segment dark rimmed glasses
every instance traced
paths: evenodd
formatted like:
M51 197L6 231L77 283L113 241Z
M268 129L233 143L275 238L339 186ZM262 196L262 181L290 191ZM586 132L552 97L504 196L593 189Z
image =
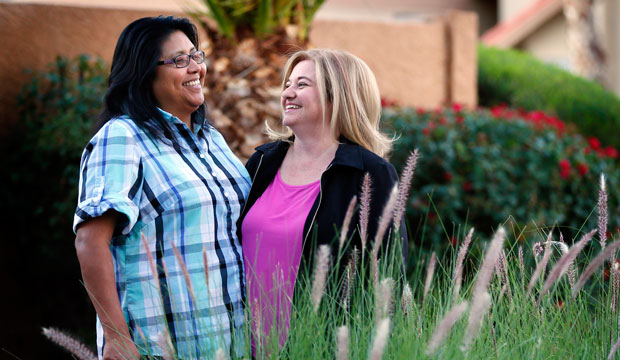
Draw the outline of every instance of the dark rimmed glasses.
M198 64L202 64L205 60L205 52L201 50L193 52L189 54L185 54L179 55L171 59L158 61L156 65L174 64L176 68L183 68L189 66L190 62L190 58L194 60Z

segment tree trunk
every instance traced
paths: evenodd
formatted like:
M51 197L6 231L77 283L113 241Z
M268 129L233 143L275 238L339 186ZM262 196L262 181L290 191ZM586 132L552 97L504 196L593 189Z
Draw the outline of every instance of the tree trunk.
M242 161L246 161L253 153L255 147L268 141L263 129L266 121L273 125L281 120L280 94L281 90L281 73L288 55L295 50L304 48L306 44L300 43L284 29L258 40L250 31L239 30L236 35L237 42L233 43L216 31L213 25L205 21L201 23L207 34L207 41L204 47L207 55L208 66L205 84L205 94L209 118L226 139L231 149Z

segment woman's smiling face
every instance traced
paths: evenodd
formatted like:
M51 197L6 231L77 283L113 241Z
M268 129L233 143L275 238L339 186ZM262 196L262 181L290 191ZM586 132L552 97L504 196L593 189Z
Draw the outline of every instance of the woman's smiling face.
M323 113L321 105L320 96L317 84L315 69L315 64L313 60L304 60L295 65L291 72L281 96L281 102L283 110L283 124L290 127L293 131L297 132L301 127L322 125Z
M189 65L183 68L178 68L173 64L167 64L158 66L153 84L153 92L159 107L184 121L189 119L191 115L204 101L203 87L206 71L206 67L205 63L198 64L191 58ZM187 36L181 31L176 31L170 35L166 41L162 44L160 60L165 60L172 59L178 55L189 54L197 50Z

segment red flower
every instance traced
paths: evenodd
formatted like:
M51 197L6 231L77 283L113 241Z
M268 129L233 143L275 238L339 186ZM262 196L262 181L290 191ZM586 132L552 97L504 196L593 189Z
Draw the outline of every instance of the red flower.
M570 163L567 159L561 159L559 163L560 171L560 175L563 179L567 179L570 175L571 168Z
M588 165L584 163L579 163L578 165L577 163L577 168L578 172L582 177L586 175L588 173L589 169Z
M560 299L558 299L556 305L556 306L558 309L562 309L563 307L563 301Z
M595 137L590 137L589 136L588 141L590 145L593 150L597 150L601 148L601 145L599 140Z
M443 115L438 121L440 125L445 125L447 122L446 118Z
M463 108L462 104L458 103L453 103L452 106L452 110L455 112L460 112Z
M453 237L450 238L450 242L452 246L456 247L458 242L457 238L453 236Z
M424 129L422 129L422 133L425 135L426 135L430 134L432 130L436 127L436 124L434 122L430 121Z
M545 113L541 111L534 111L532 112L531 112L526 115L526 119L530 120L535 123L537 123L543 121L546 117Z
M463 183L463 190L467 192L471 191L473 188L472 184L470 183L472 182L467 181Z
M452 180L453 176L450 172L445 172L443 177L444 179L444 180L448 181L448 182Z
M499 117L503 116L506 108L507 107L499 105L501 106L495 106L490 109L491 114L495 117Z
M611 158L616 159L617 159L619 155L618 150L610 146L607 146L604 150L605 155Z
M429 221L432 221L436 219L436 214L432 211L428 213L428 217L427 215Z
M418 115L422 115L428 112L424 109L425 108L419 107L416 110L416 111Z
M381 99L381 105L382 107L386 107L395 106L396 105L396 101L388 99L382 98Z
M456 122L459 124L463 124L464 122L464 117L460 115L456 116Z

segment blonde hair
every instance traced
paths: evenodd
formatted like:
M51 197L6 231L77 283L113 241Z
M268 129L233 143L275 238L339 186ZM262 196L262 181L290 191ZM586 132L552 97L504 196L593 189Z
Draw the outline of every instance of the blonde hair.
M294 52L286 63L283 72L282 88L284 88L293 69L297 64L305 60L312 60L315 65L315 72L324 122L327 114L327 103L331 104L332 109L330 125L330 131L336 140L339 134L380 156L385 156L391 149L393 140L378 130L381 113L381 102L379 89L374 75L366 63L356 56L344 51L325 49L313 49ZM266 125L266 132L272 140L287 140L293 135L292 129L281 125L279 129Z

